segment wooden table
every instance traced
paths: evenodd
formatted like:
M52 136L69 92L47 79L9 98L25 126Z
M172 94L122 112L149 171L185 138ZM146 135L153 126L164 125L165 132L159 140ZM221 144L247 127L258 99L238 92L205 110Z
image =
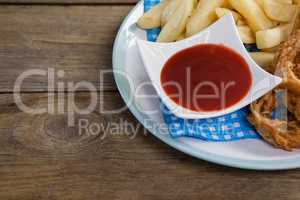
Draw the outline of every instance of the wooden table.
M300 170L280 172L258 172L234 169L216 165L187 156L167 146L146 132L127 109L120 114L108 115L96 111L86 115L76 115L74 121L81 118L107 125L127 122L138 128L137 135L131 130L113 130L106 126L99 134L93 135L78 134L78 127L68 127L68 102L58 104L63 112L55 111L51 114L29 114L21 111L13 96L14 83L23 72L33 69L43 72L49 68L64 71L64 77L56 77L55 87L48 84L46 76L32 76L24 80L21 89L21 100L28 106L35 108L46 108L50 105L57 105L57 98L67 100L73 93L77 106L87 106L90 101L90 93L83 88L76 92L56 88L58 83L89 81L96 86L92 94L101 95L99 106L109 109L121 108L124 104L116 88L112 75L108 73L104 80L99 80L99 71L111 69L111 54L114 37L123 18L135 4L134 0L0 0L0 110L0 199L19 199L23 200L42 199L80 199L84 200L95 199L165 199L258 199L288 199L292 200L300 198Z

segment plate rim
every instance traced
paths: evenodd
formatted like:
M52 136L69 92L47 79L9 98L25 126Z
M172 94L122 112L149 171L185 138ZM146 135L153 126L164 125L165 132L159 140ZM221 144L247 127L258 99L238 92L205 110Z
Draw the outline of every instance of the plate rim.
M129 98L121 82L119 74L114 72L118 70L122 70L122 64L117 57L121 56L117 52L124 43L121 39L121 35L124 30L126 30L125 27L128 22L129 18L133 15L140 6L143 6L143 0L140 0L132 10L128 14L124 19L119 29L117 34L113 45L112 60L112 66L114 79L116 83L119 92L123 100L126 104L129 110L140 123L153 135L163 142L175 149L193 157L210 162L221 165L226 166L243 169L256 170L266 171L283 170L295 169L300 167L300 160L298 159L292 158L284 160L265 161L261 160L246 160L213 154L199 150L196 150L182 143L178 142L173 138L167 137L160 133L160 130L154 126L148 126L149 122L142 113L138 111L134 104L128 105L128 100Z

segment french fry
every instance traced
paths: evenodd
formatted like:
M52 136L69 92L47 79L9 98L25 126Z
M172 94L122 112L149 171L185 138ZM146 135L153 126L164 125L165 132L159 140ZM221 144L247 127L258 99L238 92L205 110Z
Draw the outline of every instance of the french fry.
M250 55L255 62L260 66L263 68L267 68L269 67L273 64L274 56L275 58L275 53L263 52L251 52Z
M247 21L252 30L255 32L263 30L270 28L274 26L273 22L266 16L264 12L255 1L256 0L229 0L229 1L231 4Z
M237 23L238 20L242 20L243 18L240 14L232 10L225 8L216 8L215 10L216 14L218 17L219 18L220 18L228 14L232 14L233 17L236 23Z
M234 9L231 4L230 4L228 0L226 0L223 6L222 7L232 10Z
M161 16L164 9L168 4L171 1L169 0L164 0L145 13L145 14L140 17L137 23L138 26L142 29L146 29L157 28L161 26Z
M293 4L293 0L272 0L278 3L291 4ZM264 9L264 0L255 0L258 5L263 9Z
M164 9L161 16L161 26L163 27L170 19L180 4L181 0L172 0Z
M239 32L241 39L244 44L252 44L256 42L255 35L252 31L249 26L237 26L237 28Z
M270 48L262 49L263 53L264 52L274 53L278 51L280 47L280 45L277 45L277 46Z
M274 28L256 32L256 40L257 46L259 49L263 49L270 48L274 47L278 45L282 42L286 40L291 33L292 29L292 24L282 24L284 25L280 25Z
M293 4L293 0L275 0L275 2L286 4Z
M183 34L180 34L176 40L177 41L179 41L185 39L185 33L181 33Z
M258 48L266 52L274 52L281 42L287 39L293 29L293 24L297 24L295 19L298 19L295 14L299 12L300 5L295 5L295 3L300 3L300 0L161 0L161 3L155 6L141 17L138 21L138 26L143 29L148 29L160 27L162 30L156 42L172 42L182 40L199 32L204 29L223 16L230 13L233 15L235 21L242 41L246 44L256 43Z
M293 32L299 29L300 27L300 3L299 3L295 5L297 5L297 7L296 12L294 16L292 21L291 22L293 25L292 32Z
M171 18L167 23L162 29L157 39L157 42L172 42L174 41L184 32L186 25L188 19L192 13L194 6L195 0L181 0L181 2L179 6L175 11Z
M243 20L238 20L236 23L237 26L240 26L247 25L247 22Z
M295 14L297 7L297 5L288 4L284 3L279 3L273 0L264 0L264 10L266 14L270 19L281 22L290 22L293 18Z
M255 2L259 5L262 10L264 5L264 4L263 0L255 0Z
M200 0L197 7L196 11L194 13L188 21L186 28L186 35L189 36L196 34L210 25L215 21L217 20L217 16L215 10L218 7L222 7L228 4L227 0Z

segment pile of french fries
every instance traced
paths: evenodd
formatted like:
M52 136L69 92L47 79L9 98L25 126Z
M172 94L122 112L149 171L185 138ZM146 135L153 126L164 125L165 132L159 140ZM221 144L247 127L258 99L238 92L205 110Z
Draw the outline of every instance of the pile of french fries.
M251 53L251 55L256 62L263 67L267 67L271 65L274 57L274 52L277 48L279 44L286 40L292 31L295 19L298 14L298 3L300 0L163 0L138 19L137 25L143 29L161 28L161 32L157 38L157 42L172 42L184 39L198 33L206 28L223 16L230 13L233 15L236 25L243 43L248 44L256 44L257 48L261 50L260 52Z

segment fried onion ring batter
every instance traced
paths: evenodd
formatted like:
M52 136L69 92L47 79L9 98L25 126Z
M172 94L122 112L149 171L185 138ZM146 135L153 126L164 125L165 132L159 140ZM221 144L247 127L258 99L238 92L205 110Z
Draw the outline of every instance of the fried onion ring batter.
M249 120L255 127L259 133L264 139L275 147L290 151L296 148L300 148L300 76L300 61L299 57L300 47L300 30L297 30L287 41L282 44L275 58L274 66L272 70L273 73L283 78L283 83L276 89L250 105L251 113L248 118ZM285 91L285 105L288 111L288 115L287 120L272 119L272 114L277 104L276 93L279 91Z

